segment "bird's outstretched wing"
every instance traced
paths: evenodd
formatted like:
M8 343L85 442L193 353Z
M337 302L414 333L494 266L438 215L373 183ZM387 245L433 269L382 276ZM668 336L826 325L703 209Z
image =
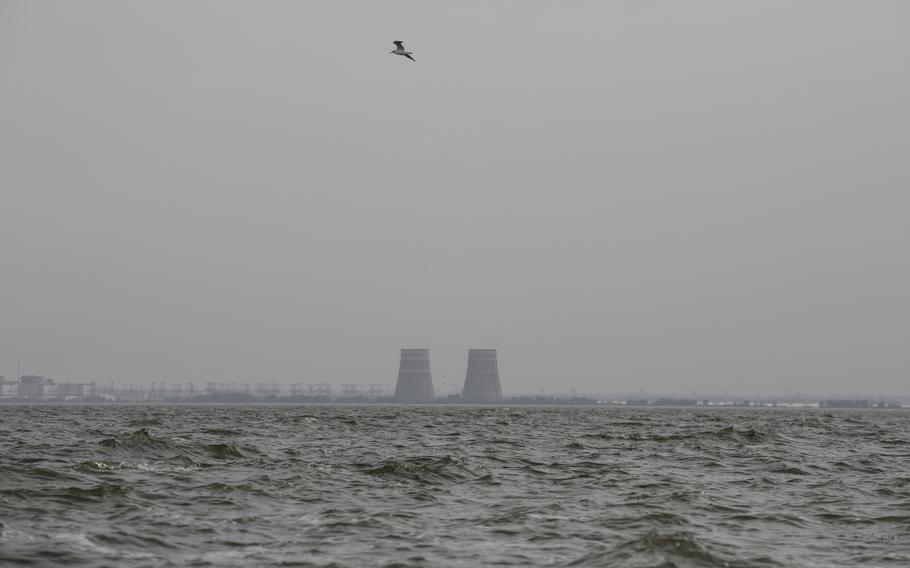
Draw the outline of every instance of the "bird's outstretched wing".
M404 50L403 42L401 41L393 41L393 44L396 45L397 48L400 49Z
M412 61L416 62L416 61L409 53L405 53L404 56Z

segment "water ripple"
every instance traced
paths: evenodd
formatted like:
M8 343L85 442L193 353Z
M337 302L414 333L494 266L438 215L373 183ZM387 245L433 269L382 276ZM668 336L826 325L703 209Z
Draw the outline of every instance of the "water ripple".
M0 565L157 566L216 566L285 565L309 566L809 566L894 566L910 564L910 413L885 411L841 412L805 410L312 406L78 406L4 407L0 427Z

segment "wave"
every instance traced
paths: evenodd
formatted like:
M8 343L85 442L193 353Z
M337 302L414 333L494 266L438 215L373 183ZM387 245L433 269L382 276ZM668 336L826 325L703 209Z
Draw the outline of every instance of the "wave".
M182 468L196 469L209 466L209 461L214 460L221 462L244 459L245 455L236 445L227 443L200 443L192 440L188 443L176 443L170 440L153 436L147 429L143 428L127 435L102 440L98 445L120 453L120 457L127 458L118 461L100 460L89 460L80 464L79 469L104 471L130 464L143 464L148 467L150 461L154 464L149 470L156 471L178 471Z
M124 462L110 462L91 460L87 460L76 465L75 469L88 472L108 472L126 468L130 466Z
M124 484L100 484L94 486L86 487L74 486L66 487L31 489L8 489L0 490L0 494L9 497L21 498L30 502L46 499L68 505L90 502L96 502L126 496L129 492L129 487Z
M567 566L584 567L621 565L646 566L704 566L708 567L729 566L730 562L720 557L692 534L687 532L675 532L667 533L651 530L643 535L620 544L616 547L591 553L567 564Z
M771 441L782 441L785 439L774 431L761 428L757 428L753 427L741 430L732 426L728 426L713 433L716 438L731 440L741 443L748 444L759 444Z
M713 439L730 440L746 444L757 444L772 441L790 441L776 432L758 428L738 429L732 426L728 426L717 430L710 430L687 433L612 432L591 432L583 434L583 437L596 439L661 442L698 441Z
M205 434L220 436L240 436L244 434L241 431L237 430L221 428L209 428L201 430Z
M482 480L486 474L479 474L466 467L462 459L458 457L446 455L441 457L431 456L419 456L407 458L387 460L376 466L361 468L363 472L369 475L381 478L403 480L436 485L447 483L474 480Z
M220 443L222 444L210 444L204 446L206 452L212 457L218 459L223 459L242 458L245 456L233 445L226 444Z
M107 448L140 449L149 448L160 449L173 448L172 443L167 440L153 437L145 427L141 429L133 432L126 436L102 440L99 445Z
M72 481L77 479L65 472L28 464L0 464L0 486L9 486L21 483L29 485L33 485L37 482L41 482L45 483L49 482Z

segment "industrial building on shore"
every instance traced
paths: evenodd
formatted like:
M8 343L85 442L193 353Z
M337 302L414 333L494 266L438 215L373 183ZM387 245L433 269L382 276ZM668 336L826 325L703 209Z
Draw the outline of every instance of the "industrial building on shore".
M71 382L55 383L53 379L38 375L27 374L21 376L15 381L9 381L0 375L0 399L16 399L32 401L47 400L61 400L65 401L84 398L93 395L96 385L92 383L75 383Z
M400 351L399 369L393 396L388 385L369 385L345 384L340 393L336 393L330 383L306 384L291 384L289 394L278 383L259 383L255 389L247 382L238 383L206 382L204 388L197 388L195 383L155 384L144 387L131 383L124 385L90 383L86 382L58 382L41 375L18 375L14 382L0 376L0 402L80 401L91 402L220 402L230 403L258 402L278 402L325 403L337 401L361 403L495 403L503 401L496 349L469 349L464 384L460 393L437 398L432 377L429 348L405 348Z
M399 369L395 393L395 400L402 402L431 402L435 397L431 373L428 349L401 349Z
M461 401L473 403L492 403L501 401L503 397L498 368L497 351L493 349L469 349L464 385L460 397ZM410 348L401 350L399 369L394 399L399 402L432 402L435 397L430 365L429 349L419 349Z
M496 349L469 349L468 354L468 361L464 386L462 392L462 398L463 402L480 403L500 402L503 398L498 368L497 353Z

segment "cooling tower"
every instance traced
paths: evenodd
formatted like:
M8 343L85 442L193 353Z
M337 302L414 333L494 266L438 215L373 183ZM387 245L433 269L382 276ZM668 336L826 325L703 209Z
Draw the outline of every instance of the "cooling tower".
M462 394L462 399L467 402L494 402L503 399L498 370L496 349L471 349L468 353L468 363L465 382Z
M434 397L434 392L431 375L428 349L402 349L395 395L396 400L404 402L418 402L431 401Z

